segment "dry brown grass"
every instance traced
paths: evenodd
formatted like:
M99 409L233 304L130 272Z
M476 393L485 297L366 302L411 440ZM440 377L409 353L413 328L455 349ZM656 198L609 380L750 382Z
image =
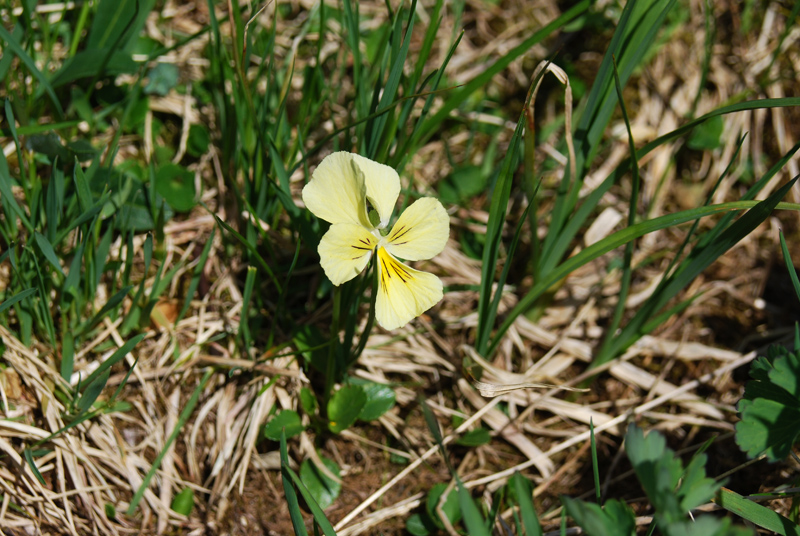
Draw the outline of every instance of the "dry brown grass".
M537 505L545 523L558 523L558 493L577 495L591 489L588 444L590 420L598 433L602 480L607 494L633 500L635 508L645 508L617 458L626 423L635 420L666 433L676 448L691 448L714 434L729 434L736 419L735 405L742 393L742 367L754 357L759 338L785 327L785 305L763 297L774 276L776 233L780 226L797 227L792 215L776 215L694 283L691 293L704 293L691 307L607 365L587 393L528 388L485 399L462 374L461 359L472 354L478 293L467 290L451 291L431 314L392 334L375 331L353 374L397 386L397 407L374 424L358 426L335 438L304 437L290 445L293 459L316 458L319 445L341 466L345 492L328 514L341 535L398 533L403 519L423 502L431 483L450 479L416 405L422 395L439 419L447 444L481 423L495 438L488 446L451 450L462 479L484 501L517 469L535 480ZM51 393L60 379L53 350L42 342L28 349L0 325L6 368L0 377L3 407L16 406L0 420L0 531L9 534L289 534L291 529L282 500L276 444L263 441L259 432L271 408L297 409L299 388L309 383L295 359L283 356L260 366L238 354L233 339L242 306L238 265L222 263L222 239L217 232L200 297L177 327L157 322L127 361L139 360L121 398L133 405L130 412L103 415L70 429L46 444L52 451L37 462L46 483L40 484L21 456L22 448L63 428L62 405ZM509 331L486 373L493 383L545 382L565 386L580 386L615 301L620 272L607 270L611 255L581 269L568 278L536 323L521 317ZM703 154L680 152L682 141L665 145L641 162L645 206L650 218L699 203L732 157L738 135L749 133L738 160L752 160L758 176L800 136L795 110L776 109L727 115L723 148ZM642 142L678 127L690 111L699 80L705 34L702 1L691 0L689 17L626 89L635 137ZM787 14L778 3L769 3L762 28L742 38L735 30L739 15L732 4L716 3L714 16L731 24L720 26L709 72L709 88L698 101L697 114L708 112L744 90L763 98L796 94L797 80L782 80L757 89ZM465 82L560 11L555 1L503 2L496 7L470 0L464 12L465 36L448 72L456 83ZM487 218L482 197L453 212L453 240L426 267L440 274L446 285L479 285L481 265L464 254L457 239L463 228L480 233ZM509 119L503 138L509 138L533 68L550 50L536 46L485 89L509 103L504 113L471 121ZM135 517L123 514L205 370L212 365L216 370L191 418L169 450ZM201 211L166 227L167 267L198 252L210 235L214 220ZM147 24L149 35L168 44L171 28L192 31L206 23L205 3L182 5L170 2L163 11L167 25ZM419 185L432 187L451 171L440 139L434 139L417 154L409 169ZM601 41L577 34L559 44L579 77L589 84L602 52ZM213 110L198 110L192 97L174 95L152 101L152 113L173 115L183 132L191 122L204 121L213 126ZM616 230L625 211L625 190L610 191L598 216L575 250ZM213 150L198 165L198 175L208 186L204 199L223 218L229 209L219 161ZM586 181L588 191L629 152L621 123L616 122L605 154ZM290 2L293 19L279 19L277 54L289 57L310 1ZM95 349L102 342L124 343L110 321L94 343L79 350L75 368L85 376L110 352ZM675 248L682 236L668 231L648 235L638 242L634 259L641 260ZM627 306L631 313L654 288L669 258L640 271ZM186 78L200 78L205 67L201 40L171 54ZM446 141L456 162L480 162L488 140L478 138L467 155L467 135L455 134ZM557 119L562 88L542 91L537 110L541 125ZM798 72L798 28L793 29L774 68ZM176 491L189 486L200 500L188 519L169 509ZM714 196L715 201L736 199L742 166L738 166ZM148 159L153 147L128 139L124 151ZM386 10L379 1L361 6L380 25ZM540 156L563 161L551 139L540 148ZM506 289L503 310L516 303L518 286ZM798 172L795 157L772 185ZM298 92L304 59L298 55L293 90ZM389 451L411 460L405 467L389 463ZM169 319L175 308L168 299L157 310ZM744 478L748 492L757 492L762 481ZM554 187L560 168L544 181L545 189ZM307 322L322 322L331 311L321 310ZM271 24L272 4L257 19ZM730 451L730 437L720 441L719 454ZM108 520L104 506L114 505L118 517ZM445 17L441 32L452 33L452 18ZM306 177L292 177L298 193ZM125 374L119 371L109 382L116 386ZM176 285L169 298L179 299L182 289ZM453 415L467 420L454 428ZM336 42L322 48L332 54ZM797 473L795 461L785 469Z

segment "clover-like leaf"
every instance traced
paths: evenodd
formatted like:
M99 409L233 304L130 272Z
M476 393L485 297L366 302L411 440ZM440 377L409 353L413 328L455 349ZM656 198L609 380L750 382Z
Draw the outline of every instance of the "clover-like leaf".
M283 410L270 420L264 428L264 435L269 439L275 441L279 441L281 436L281 430L285 428L286 437L289 438L300 434L304 429L299 414L293 410Z
M795 351L792 352L783 346L774 345L769 348L767 357L759 357L751 366L750 374L752 379L747 383L744 396L738 406L742 421L736 424L736 441L740 448L752 458L765 453L770 462L787 458L800 433L800 349L798 345L800 334L796 326Z
M346 386L334 393L327 405L329 422L328 426L331 431L337 434L348 428L354 423L361 413L367 401L367 396L364 391L360 386Z

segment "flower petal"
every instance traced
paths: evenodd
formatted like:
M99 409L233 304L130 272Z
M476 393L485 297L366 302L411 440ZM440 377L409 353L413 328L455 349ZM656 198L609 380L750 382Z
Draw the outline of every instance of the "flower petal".
M383 248L378 248L377 254L378 258L379 280L376 301L376 319L383 328L389 330L396 329L405 325L440 301L443 297L442 284L439 278L432 274L412 269L400 262Z
M377 228L383 228L387 226L399 195L400 189L400 183L399 176L394 169L386 165L378 163L356 154L352 154L353 159L363 173L366 190L366 196L379 215L381 224Z
M338 223L331 226L322 238L318 248L321 266L332 283L337 286L350 280L361 272L369 261L371 254L378 242L377 238L361 225L349 223Z
M449 235L449 218L442 204L436 198L423 198L416 201L405 210L395 224L385 239L384 247L393 255L408 260L422 260L429 259L438 254L444 249Z
M344 223L358 224L371 229L366 210L366 200L367 190L364 180L364 175L360 170L358 165L354 165L353 154L346 152L335 152L325 157L312 174L312 178L303 189L302 194L303 201L308 209L319 218L333 224Z

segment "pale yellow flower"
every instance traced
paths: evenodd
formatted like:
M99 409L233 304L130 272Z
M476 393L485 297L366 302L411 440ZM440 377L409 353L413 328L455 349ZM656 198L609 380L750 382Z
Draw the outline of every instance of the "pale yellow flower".
M403 212L389 232L385 233L400 191L399 176L393 168L347 152L336 152L323 159L302 191L303 201L311 213L332 224L321 240L318 249L321 264L328 278L337 286L347 282L363 271L375 251L377 256L378 284L375 308L376 319L382 327L389 330L401 327L440 301L443 295L441 280L432 274L413 269L402 263L397 257L410 261L430 259L444 249L449 233L449 218L442 204L435 198L419 198Z

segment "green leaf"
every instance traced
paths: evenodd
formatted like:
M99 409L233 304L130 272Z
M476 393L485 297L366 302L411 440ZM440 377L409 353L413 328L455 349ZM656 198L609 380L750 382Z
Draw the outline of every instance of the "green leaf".
M78 52L75 56L68 58L56 72L51 80L52 87L60 87L82 79L88 79L101 74L112 76L117 76L121 74L131 74L136 72L139 66L128 53L117 50L112 52L103 73L98 73L98 70L109 55L109 50L93 48Z
M156 191L161 195L172 208L179 212L186 212L192 209L196 205L195 196L194 173L177 164L167 163L159 168L155 180Z
M486 525L484 518L470 494L456 474L455 476L457 485L460 508L464 517L464 523L470 536L490 536L490 532Z
M721 139L724 128L724 122L722 116L715 116L700 124L693 129L687 140L687 146L692 149L697 150L712 150L721 147Z
M125 49L134 36L138 35L153 5L154 0L100 0L97 5L96 13L89 34L86 46L87 49L101 49L109 47L116 49Z
M13 35L6 29L4 25L0 25L0 40L4 45L4 49L9 50L18 57L40 84L42 89L48 93L55 108L60 116L64 115L63 109L52 87L47 78L36 66L35 61L31 58Z
M303 410L307 415L315 415L318 408L318 404L315 396L312 390L306 387L302 387L300 391L300 403Z
M491 437L490 433L487 429L480 427L466 433L457 440L456 443L463 446L474 447L487 444L491 441Z
M519 507L525 529L525 536L542 536L542 529L538 519L532 499L533 493L530 481L524 478L519 472L515 472L510 481L510 486L514 491L514 497Z
M105 387L110 375L110 368L106 368L103 372L91 381L82 393L77 402L77 407L79 415L89 410L102 392Z
M304 429L299 414L293 410L283 410L270 420L264 428L264 435L269 439L275 441L280 440L282 430L284 430L287 438L293 437L300 434Z
M179 78L179 70L177 66L173 64L163 63L159 63L149 71L148 76L149 80L144 89L144 94L154 94L162 96L166 96L170 90L177 86Z
M711 500L722 484L706 476L705 470L706 456L702 454L696 455L684 471L680 460L673 451L666 447L666 442L660 434L652 431L646 438L640 429L632 424L629 428L625 439L626 451L641 484L656 511L654 517L656 524L661 532L668 536L686 534L725 534L729 527L710 516L699 516L689 519L688 515L692 509Z
M785 459L789 454L800 433L800 348L796 347L793 353L783 346L773 345L769 348L767 358L759 357L751 366L750 374L753 379L747 383L744 396L738 407L742 420L735 425L736 441L740 448L752 458L764 453L771 462ZM798 335L800 328L796 327L796 340Z
M636 525L634 512L623 502L616 500L610 500L602 507L594 503L577 500L562 496L562 502L568 515L573 518L586 534L593 536L634 536L636 532Z
M307 533L300 508L298 499L292 481L299 482L300 487L302 484L294 472L289 466L288 452L285 433L281 433L280 446L281 472L284 494L295 533L295 536L307 536ZM305 496L306 490L302 490Z
M406 519L406 530L413 536L427 536L433 532L438 531L438 529L428 518L416 513Z
M333 504L341 490L341 484L335 481L326 475L321 471L309 460L305 460L301 465L300 472L300 478L302 482L308 490L320 508L324 509ZM333 461L321 455L320 458L327 469L332 473L338 477L340 473L338 465Z
M396 396L394 390L389 386L363 380L356 378L351 378L351 383L360 387L364 392L366 396L366 402L357 418L362 421L371 421L376 420L394 407L396 400Z
M31 470L37 479L42 485L47 485L37 466L33 458L33 452L29 447L23 450L23 455Z
M189 129L189 133L187 141L187 153L192 156L198 157L206 153L210 145L210 136L208 131L205 126L197 124L192 124Z
M367 397L363 389L359 386L345 386L334 394L328 403L327 409L329 422L328 426L331 431L337 434L351 426L359 416L367 401Z
M449 485L445 483L438 483L431 488L426 503L426 510L428 514L438 528L443 529L445 526L442 521L437 510L443 494ZM459 503L458 495L453 488L448 494L442 507L442 511L452 525L460 521L462 515Z
M187 487L182 490L174 497L170 508L174 511L185 516L189 516L194 505L194 497L193 490Z
M7 299L0 303L0 313L1 313L16 303L21 301L30 296L36 293L36 288L29 288L22 291Z
M728 489L723 488L720 491L715 502L723 508L769 531L785 536L800 536L800 527L793 521L764 506L761 505Z
M65 275L53 247L47 239L37 231L34 235L34 238L42 253L49 263L63 276Z

